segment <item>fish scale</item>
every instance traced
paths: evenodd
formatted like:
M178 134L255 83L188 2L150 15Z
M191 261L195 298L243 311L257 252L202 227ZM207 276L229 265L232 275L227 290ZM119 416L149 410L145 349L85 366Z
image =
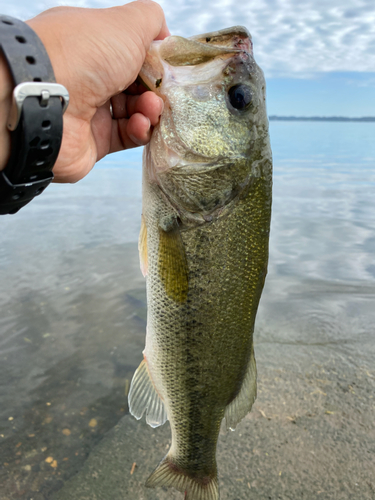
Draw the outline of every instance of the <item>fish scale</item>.
M174 37L153 43L140 76L149 87L163 97L165 106L159 125L155 127L150 144L145 148L143 175L143 211L140 244L141 267L147 279L148 326L143 361L134 376L129 396L129 410L138 419L146 412L146 421L153 426L162 425L168 417L171 426L172 442L169 452L146 482L146 487L171 486L185 493L188 500L215 500L219 498L217 474L216 449L221 423L224 417L228 428L233 428L250 410L256 395L256 370L253 345L254 322L266 275L271 207L272 164L265 105L263 76L249 52L239 52L237 46L251 48L250 36L242 26L188 39ZM242 85L247 89L232 106L229 96ZM251 97L251 102L242 104L242 95Z

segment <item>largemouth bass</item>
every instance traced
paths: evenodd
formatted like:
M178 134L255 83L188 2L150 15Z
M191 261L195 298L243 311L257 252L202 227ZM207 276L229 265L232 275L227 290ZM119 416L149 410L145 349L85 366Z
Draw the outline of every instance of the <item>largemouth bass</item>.
M152 43L140 75L145 84L163 98L165 105L159 125L155 127L150 143L145 149L143 167L143 213L139 246L142 271L147 278L147 331L144 359L134 375L129 395L129 411L139 420L145 412L147 422L154 428L169 419L172 435L172 443L169 452L149 478L145 486L170 486L184 492L187 500L215 500L219 499L216 457L216 448L221 422L225 418L227 428L233 429L249 412L256 397L256 368L253 346L254 322L267 271L271 202L272 166L265 101L265 83L262 71L254 61L250 34L244 27L235 27L186 39L174 36Z

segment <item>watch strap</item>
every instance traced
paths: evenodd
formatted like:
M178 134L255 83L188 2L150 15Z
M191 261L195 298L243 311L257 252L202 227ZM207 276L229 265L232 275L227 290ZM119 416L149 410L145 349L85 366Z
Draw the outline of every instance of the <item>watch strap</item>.
M58 155L62 139L63 123L63 109L67 107L68 94L65 88L56 84L52 66L45 48L36 33L26 24L14 18L1 15L0 20L0 47L8 64L15 88L13 95L12 109L8 126L11 131L11 151L9 160L5 168L0 174L0 214L15 213L44 190L53 179L52 169Z

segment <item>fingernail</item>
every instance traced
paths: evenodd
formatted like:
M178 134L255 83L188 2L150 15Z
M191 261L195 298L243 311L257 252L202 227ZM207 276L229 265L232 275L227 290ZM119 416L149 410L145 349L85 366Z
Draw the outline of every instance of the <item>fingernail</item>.
M134 143L139 146L143 146L144 144L144 142L138 139L134 136L131 134L129 134L129 137L133 143L134 141Z
M146 138L142 139L138 138L131 134L129 134L129 138L137 145L139 146L143 146L148 143L149 139L149 132L151 127L151 123L149 119L147 117L149 124L149 125L145 132L144 137Z

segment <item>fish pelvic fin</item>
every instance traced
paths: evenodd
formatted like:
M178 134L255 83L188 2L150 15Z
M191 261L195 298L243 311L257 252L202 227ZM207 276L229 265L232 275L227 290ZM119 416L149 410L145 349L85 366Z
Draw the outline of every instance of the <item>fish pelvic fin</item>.
M226 407L224 415L226 422L226 426L227 430L234 430L238 423L249 413L256 398L257 389L257 385L256 381L257 377L256 363L254 355L254 349L252 348L250 359L242 386L238 394L230 404Z
M213 472L212 476L194 477L185 470L176 464L172 456L169 453L162 461L150 476L146 482L146 487L152 488L157 487L172 487L182 492L185 492L185 500L219 500L219 493L216 467Z
M146 422L153 428L164 424L168 418L164 404L157 392L150 376L145 358L140 364L133 377L128 397L129 412L137 419L140 420L146 411Z

